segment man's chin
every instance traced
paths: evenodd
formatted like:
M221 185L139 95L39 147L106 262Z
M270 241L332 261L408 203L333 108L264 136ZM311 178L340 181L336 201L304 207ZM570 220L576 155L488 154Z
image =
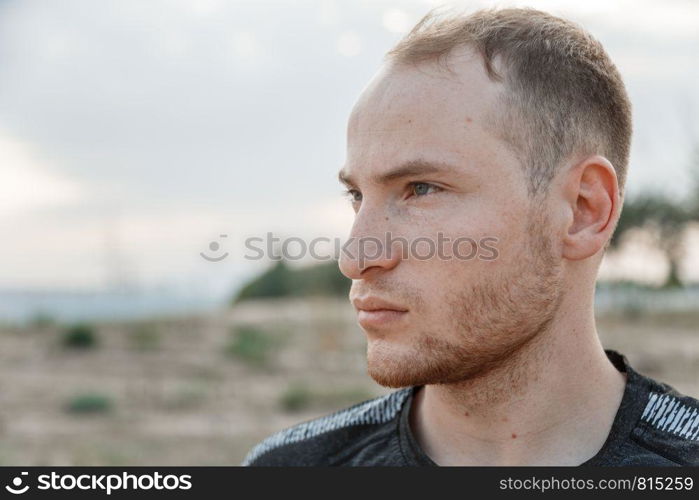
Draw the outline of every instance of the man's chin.
M382 366L374 369L370 363L368 369L368 373L373 380L378 384L384 387L391 388L399 388L422 384L416 382L415 377L407 376L404 372L387 370Z
M489 370L489 364L483 362L483 358L474 357L474 353L432 337L423 337L414 345L405 343L395 339L369 339L367 349L367 371L373 380L385 387L398 388L412 386L459 383L480 376Z
M422 385L429 383L435 383L431 374L425 372L423 368L424 364L420 358L421 354L409 346L381 339L368 341L367 356L367 372L375 382L384 387L397 388Z

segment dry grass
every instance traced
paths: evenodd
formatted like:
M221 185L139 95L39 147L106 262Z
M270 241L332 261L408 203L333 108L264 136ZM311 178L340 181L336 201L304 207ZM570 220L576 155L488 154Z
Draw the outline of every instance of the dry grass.
M274 304L248 303L233 310L202 317L95 325L101 343L92 350L67 350L61 344L63 329L55 324L23 328L3 327L0 332L0 465L236 465L254 443L276 430L386 392L365 374L365 340L355 323L353 312L344 301L282 301ZM691 396L699 396L699 344L697 315L601 317L598 325L605 345L623 351L640 371L669 383ZM231 347L231 334L241 328L264 330L265 343ZM70 411L70 402L104 403L99 411ZM265 363L250 362L245 356L252 352Z

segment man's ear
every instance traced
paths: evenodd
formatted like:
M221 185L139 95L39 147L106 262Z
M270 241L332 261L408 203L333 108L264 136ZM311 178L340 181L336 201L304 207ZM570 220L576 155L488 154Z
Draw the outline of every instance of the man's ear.
M566 231L563 243L563 257L570 260L580 260L593 256L603 249L614 231L620 213L621 203L618 182L615 170L610 162L602 156L596 155L587 158L570 169L565 179L564 192L565 199L573 214Z

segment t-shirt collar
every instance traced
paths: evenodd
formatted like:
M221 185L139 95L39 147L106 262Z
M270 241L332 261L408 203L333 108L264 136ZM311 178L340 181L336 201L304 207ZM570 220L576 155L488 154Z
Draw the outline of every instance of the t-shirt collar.
M612 363L620 372L626 373L627 378L622 400L616 414L609 434L603 445L595 455L581 464L583 466L600 466L611 465L618 460L617 454L623 442L627 440L640 418L650 389L644 377L638 373L630 366L626 357L615 350L608 349L604 351ZM415 437L410 426L410 411L415 394L421 386L413 386L401 409L398 420L398 435L401 451L407 465L424 466L438 466L422 449Z

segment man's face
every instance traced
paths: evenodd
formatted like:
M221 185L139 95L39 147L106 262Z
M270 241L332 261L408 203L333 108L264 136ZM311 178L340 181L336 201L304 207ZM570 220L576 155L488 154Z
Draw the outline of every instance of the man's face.
M489 80L477 55L464 51L452 59L456 75L449 75L431 62L416 68L384 66L365 89L349 119L347 159L342 174L348 185L356 214L351 236L357 241L349 248L353 256L341 255L340 270L354 281L349 296L358 311L358 321L368 337L368 371L379 384L392 387L455 382L478 376L497 366L533 338L553 319L561 291L560 252L542 209L546 201L530 199L522 166L510 148L487 129L488 114L495 111L500 85ZM404 260L402 243L397 243L390 255L385 246L376 258L377 246L365 245L366 259L359 259L359 239L372 237L384 242L389 232L394 241L401 237L410 243L421 238ZM440 255L428 255L445 237ZM454 249L453 242L459 238L471 238L479 247L464 239Z

